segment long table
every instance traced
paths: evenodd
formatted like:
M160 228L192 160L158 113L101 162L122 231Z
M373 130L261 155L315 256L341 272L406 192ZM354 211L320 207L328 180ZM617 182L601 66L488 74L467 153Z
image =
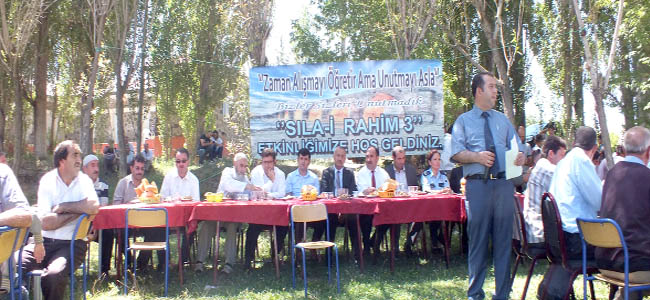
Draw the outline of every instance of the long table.
M298 199L283 201L276 200L254 201L239 201L227 200L219 203L199 202L179 202L155 204L127 204L102 207L94 221L94 228L99 229L124 228L124 215L127 208L138 207L163 207L168 210L169 222L169 227L185 227L187 233L195 231L199 221L208 221L250 223L268 225L277 226L288 226L291 206L295 205L313 203L322 203L326 205L329 213L352 214L357 215L357 228L360 233L358 218L359 214L374 215L373 225L391 224L395 225L404 223L432 221L446 221L457 222L466 220L463 196L453 195L420 195L408 197L388 198L354 198L347 200L334 199L310 201L302 201ZM277 245L274 245L276 273L279 277L279 263L277 259ZM178 244L179 258L179 269L182 283L182 266L180 246L180 242ZM217 231L215 254L218 254L219 229ZM394 263L394 249L391 249L391 271ZM449 245L445 241L446 254L448 262ZM360 255L360 266L363 272L363 255ZM357 246L361 247L361 235L359 233ZM390 238L395 238L392 229ZM180 240L180 230L177 232ZM216 282L216 268L214 277ZM215 255L215 267L217 256Z

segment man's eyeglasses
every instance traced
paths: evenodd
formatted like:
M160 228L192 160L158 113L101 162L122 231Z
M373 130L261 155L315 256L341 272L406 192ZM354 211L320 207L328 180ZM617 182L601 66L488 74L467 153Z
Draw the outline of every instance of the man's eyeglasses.
M176 164L185 163L189 160L176 160L176 162L175 160Z

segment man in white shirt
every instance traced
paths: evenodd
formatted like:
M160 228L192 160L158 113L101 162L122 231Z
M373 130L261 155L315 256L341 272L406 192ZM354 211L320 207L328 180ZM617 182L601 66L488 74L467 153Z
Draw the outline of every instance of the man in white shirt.
M268 196L277 199L285 196L285 173L275 166L276 162L276 152L270 148L266 148L261 152L262 163L253 169L251 173L251 183L256 186L261 188ZM251 262L254 258L254 252L260 232L273 227L271 226L256 224L249 224L246 234L245 251L245 263L247 267L251 267ZM277 243L278 250L283 248L284 240L288 230L288 226L276 226Z
M72 141L68 140L58 144L54 152L54 164L57 168L45 174L40 181L38 191L38 209L41 216L45 251L45 257L39 264L34 256L34 244L29 244L24 248L22 262L23 274L36 269L46 269L42 277L42 288L45 299L62 299L68 283L70 241L74 232L77 218L82 214L96 215L99 208L98 198L92 180L86 175L79 172L81 167L81 152L78 145ZM74 243L75 255L74 260L75 266L79 266L84 256L86 249L86 242L78 239Z
M168 171L164 178L160 191L161 196L164 200L170 197L174 199L180 199L184 200L189 199L196 202L200 201L200 191L198 178L188 169L189 163L189 153L187 149L183 148L177 148L175 156L175 162L176 168ZM189 246L187 243L186 235L183 235L182 246L183 263L189 261Z
M247 175L248 167L248 159L244 153L238 153L234 156L232 168L225 168L222 172L221 177L217 191L223 193L224 197L234 199L237 193L247 193L251 191L258 191L262 189L251 184ZM199 224L198 235L198 257L195 266L195 271L199 272L203 270L203 264L207 258L211 242L216 232L216 222L212 221L203 221ZM221 226L226 229L225 263L221 270L227 274L232 272L232 267L236 260L236 238L237 230L241 224L232 222L221 222Z
M366 151L366 157L365 166L360 169L356 174L355 179L357 185L357 189L365 195L373 195L382 184L390 178L389 174L384 169L377 166L380 154L378 148L374 146L370 146ZM370 235L372 228L372 215L359 215L359 220L361 229L365 255L369 254L373 243L371 242ZM355 251L355 257L358 257L357 234L356 220L349 220L348 225L350 232L352 242L352 246Z

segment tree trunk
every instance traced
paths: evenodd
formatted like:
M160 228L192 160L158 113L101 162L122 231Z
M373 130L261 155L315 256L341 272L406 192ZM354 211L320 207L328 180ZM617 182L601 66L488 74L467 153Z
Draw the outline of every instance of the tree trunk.
M127 85L123 86L121 82L121 67L116 70L117 83L115 103L117 119L117 134L119 150L119 164L120 168L119 173L120 178L126 176L127 169L127 163L126 159L129 153L129 148L128 144L126 140L124 126L124 104L123 100Z
M6 83L8 82L8 78L5 73L0 71L0 151L5 151L5 138L6 120L9 104L8 106L9 101L5 98L9 96Z
M54 87L53 104L52 108L51 117L49 141L49 151L47 152L52 152L53 146L55 144L55 140L57 128L56 116L57 112L58 104L58 90L55 83ZM56 77L57 81L59 80L58 71Z
M560 40L563 66L562 71L563 83L562 94L564 105L564 128L569 132L574 132L575 127L572 121L573 119L573 114L572 71L573 67L572 62L570 39L565 38ZM569 33L571 29L570 13L568 1L566 0L561 0L560 5L561 26L563 31Z
M621 109L623 113L625 122L625 129L633 128L637 123L636 118L636 110L634 100L634 92L629 86L625 84L621 84L619 88L621 92ZM619 56L621 61L616 65L620 66L621 73L630 76L630 65L631 61L628 57L630 48L629 43L624 38L621 41L620 55Z
M40 159L47 159L47 119L46 115L47 111L47 77L50 46L48 37L49 25L49 18L50 10L48 9L41 15L38 27L37 59L34 82L36 95L34 103L34 122L33 126L34 134L34 145L36 157Z
M149 0L145 0L145 12L143 24L143 35L141 49L140 81L140 85L138 101L138 114L136 136L137 145L136 149L136 153L140 153L141 149L142 139L143 107L145 88L145 71L146 49L148 34L148 26Z
M20 83L20 70L18 70L18 65L17 61L12 67L12 82L14 86L14 113L13 117L14 121L14 140L13 146L14 160L12 168L17 172L20 170L22 163L22 155L24 150L23 139L23 102L22 89Z

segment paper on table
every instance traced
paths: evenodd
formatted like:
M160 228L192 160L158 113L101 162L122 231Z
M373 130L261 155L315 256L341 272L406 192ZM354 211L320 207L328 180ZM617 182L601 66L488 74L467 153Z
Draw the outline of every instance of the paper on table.
M506 179L510 179L521 175L523 170L522 166L517 166L514 164L516 159L519 152L519 147L515 136L514 135L510 143L511 149L506 151L505 155L506 169Z

